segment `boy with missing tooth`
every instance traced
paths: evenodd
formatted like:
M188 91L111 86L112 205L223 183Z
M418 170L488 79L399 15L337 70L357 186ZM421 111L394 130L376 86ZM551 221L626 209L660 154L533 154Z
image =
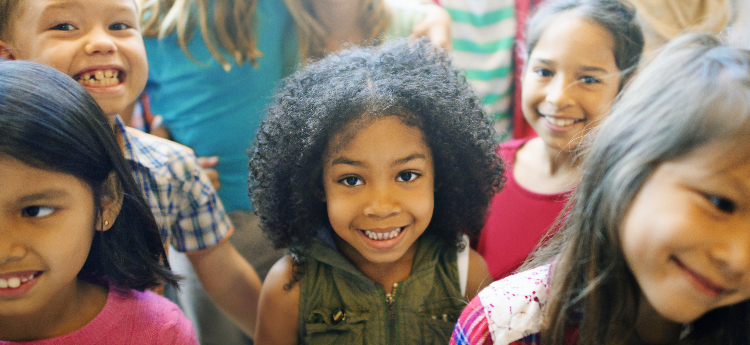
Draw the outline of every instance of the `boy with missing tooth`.
M253 267L244 260L228 240L233 228L209 180L196 161L192 151L180 145L154 137L124 126L117 115L136 99L145 87L148 71L146 54L138 24L138 14L134 0L0 0L0 57L33 61L51 66L74 78L90 92L104 112L109 115L126 158L130 161L133 171L161 229L163 241L171 243L177 250L186 252L202 284L213 301L249 335L253 335L260 285L260 280Z

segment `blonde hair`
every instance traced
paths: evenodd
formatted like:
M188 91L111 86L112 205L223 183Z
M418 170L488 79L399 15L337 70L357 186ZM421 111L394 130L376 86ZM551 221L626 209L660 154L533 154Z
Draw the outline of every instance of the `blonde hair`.
M323 25L316 16L312 7L312 2L317 0L284 0L291 15L296 22L299 47L299 53L302 64L306 64L310 60L319 60L325 56L325 40L329 34ZM381 43L380 37L387 29L391 21L391 14L387 5L384 0L362 0L360 6L358 21L362 28L365 35L365 42L369 42L372 45L377 45Z
M256 24L254 18L257 0L137 0L141 9L142 34L147 37L156 37L162 39L176 31L178 44L187 57L196 62L187 45L192 40L197 23L201 36L210 53L222 66L226 72L231 71L231 64L227 58L228 54L237 65L242 65L246 62L257 68L258 60L264 54L258 49L255 36ZM213 19L209 26L208 17L210 5L213 10ZM214 40L218 42L218 47L214 44Z

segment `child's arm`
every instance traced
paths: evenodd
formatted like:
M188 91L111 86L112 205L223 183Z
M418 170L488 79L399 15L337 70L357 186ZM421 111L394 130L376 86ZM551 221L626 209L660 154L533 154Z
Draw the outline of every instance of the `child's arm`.
M251 265L240 255L229 241L226 239L213 246L193 253L186 253L199 279L210 299L246 333L252 337L255 331L258 303L261 287L260 278Z
M472 299L483 289L492 283L493 279L489 274L485 260L474 250L470 248L469 257L469 265L466 289L466 297L467 301Z
M253 344L260 345L268 344L291 345L298 344L297 325L299 311L300 285L297 281L288 292L284 287L289 283L293 275L293 268L291 256L287 255L277 262L270 270L264 282L262 287L258 311L256 333Z
M412 37L420 37L425 36L436 46L448 50L452 50L451 23L452 19L449 13L444 9L437 5L427 3L422 5L426 7L426 17L412 29Z

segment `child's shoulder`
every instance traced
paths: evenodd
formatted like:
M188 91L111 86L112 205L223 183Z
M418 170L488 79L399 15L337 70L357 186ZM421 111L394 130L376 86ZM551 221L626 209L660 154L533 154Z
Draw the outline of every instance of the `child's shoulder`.
M176 142L152 135L131 127L125 126L125 131L128 135L130 140L138 143L147 148L166 156L176 155L181 156L194 156L194 153L192 149Z
M488 325L495 341L501 343L508 343L540 331L542 316L542 307L547 302L550 266L546 265L515 274L493 283L478 294L486 313Z
M296 273L292 255L287 255L278 260L270 270L263 283L260 298L258 313L259 317L255 340L256 344L297 344L297 322L299 313L300 287L299 281L292 283L292 279Z
M110 286L106 302L103 308L92 320L82 327L70 333L57 337L31 343L36 344L118 344L122 343L147 344L198 344L197 337L192 325L176 305L165 298L150 291L141 292Z
M192 181L201 179L202 170L192 149L178 143L148 134L133 128L128 127L124 127L125 154L125 158L147 169L153 174L159 176L165 176L172 180L185 181ZM205 183L211 185L205 176Z
M135 333L128 332L124 333L142 340L157 340L159 344L198 344L195 331L191 323L177 306L166 298L151 291L140 292L133 290L111 288L108 300L108 309L103 310L102 314L106 312L119 314L121 318L114 327L124 330L139 330ZM115 334L120 332L111 332Z

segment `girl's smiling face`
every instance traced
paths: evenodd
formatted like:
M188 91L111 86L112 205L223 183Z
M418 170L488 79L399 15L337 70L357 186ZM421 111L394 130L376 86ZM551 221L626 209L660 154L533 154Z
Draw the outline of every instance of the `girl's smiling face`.
M9 320L40 319L39 315L61 315L72 306L78 285L77 276L88 256L94 234L94 205L93 194L88 184L71 175L34 168L6 155L0 155L0 324L10 324Z
M522 79L522 105L524 117L547 146L555 150L568 150L575 149L585 133L596 125L609 111L611 103L619 91L620 71L616 64L613 51L614 43L612 36L606 29L592 21L581 17L574 10L561 13L552 21L540 37L529 57Z
M416 241L425 230L430 222L434 205L434 171L432 154L424 140L422 131L416 127L406 126L398 116L388 116L376 119L361 128L351 126L361 126L362 122L356 121L346 126L343 133L358 129L353 138L343 138L341 133L335 136L329 144L323 167L323 182L329 220L334 231L343 241L339 241L342 253L356 265L362 262L369 264L393 264L405 259L406 253L416 251Z
M643 184L633 200L623 220L619 235L625 258L649 306L662 317L675 323L687 323L695 320L710 310L744 301L750 299L750 163L745 156L736 164L716 152L727 152L727 143L713 143L698 149L679 159L662 163Z

